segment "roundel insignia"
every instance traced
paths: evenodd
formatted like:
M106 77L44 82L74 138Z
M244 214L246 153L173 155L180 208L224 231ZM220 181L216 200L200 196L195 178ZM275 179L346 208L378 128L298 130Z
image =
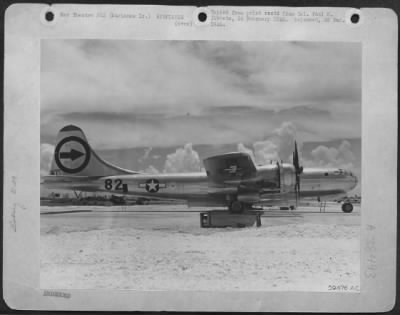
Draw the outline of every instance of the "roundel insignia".
M55 149L55 153L54 157L56 164L60 169L66 173L77 173L82 171L88 164L90 160L91 151L89 146L86 141L78 137L74 136L70 136L65 138L58 143Z
M159 188L159 181L156 179L150 179L146 181L146 190L149 192L158 192Z
M145 188L147 192L154 193L158 192L160 188L166 188L166 184L164 183L160 183L158 179L152 178L147 180L145 181L147 182L139 184L140 189L141 188Z

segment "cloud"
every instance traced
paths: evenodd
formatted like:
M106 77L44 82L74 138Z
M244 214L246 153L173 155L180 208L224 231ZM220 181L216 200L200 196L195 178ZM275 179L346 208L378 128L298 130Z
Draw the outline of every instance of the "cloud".
M333 147L329 147L321 145L311 151L312 160L308 161L305 161L305 163L311 166L327 167L331 167L347 169L353 169L356 158L351 148L351 144L347 141L343 140L341 144L337 148Z
M307 105L298 105L300 106L295 106L290 108L286 108L281 110L278 110L277 113L278 114L282 116L293 117L294 115L297 116L301 115L302 116L311 116L320 118L323 117L327 116L331 116L331 114L330 110L317 108L315 106Z
M143 156L139 158L139 162L143 162L148 159L150 152L151 154L152 148L153 147L147 147L149 148L146 148Z
M46 143L65 124L75 123L95 135L101 135L95 144L102 148L127 148L135 146L179 146L185 143L202 144L251 143L264 140L285 121L293 121L303 141L326 141L334 138L347 138L360 137L361 130L361 45L357 43L334 43L186 41L94 40L60 40L50 39L42 41L41 58L41 134Z
M142 173L153 174L157 174L161 172L156 169L158 168L156 168L152 165L148 166L145 170L143 170L138 171Z
M255 158L256 164L260 165L269 164L271 160L275 161L279 160L279 148L277 144L272 141L268 140L264 141L260 141L253 144L255 154Z
M44 143L40 145L40 172L41 176L49 175L51 164L53 157L55 147L50 144Z
M291 122L283 122L279 127L272 131L272 134L266 139L262 141L257 141L253 143L253 150L246 147L240 142L237 146L238 151L248 153L252 158L254 162L258 165L262 165L271 163L271 161L278 161L291 162L292 153L294 149L294 143L296 139L297 130L295 125Z
M183 148L178 148L174 153L167 155L164 168L164 173L169 173L192 172L197 172L201 170L201 161L197 152L192 148L192 143L187 143L189 144L185 144Z
M285 161L289 161L292 157L292 153L294 150L294 143L296 139L297 129L294 123L290 122L283 122L282 125L273 132L272 140L271 141L277 145L278 151L278 155L281 159Z
M253 151L245 146L244 144L240 143L237 145L237 149L239 153L240 152L246 153L251 157L254 162L256 161L255 158Z
M272 161L280 161L292 163L292 154L294 150L294 144L296 140L297 132L296 125L291 122L284 122L282 125L275 129L267 139L262 141L257 141L252 144L253 150L240 143L237 146L238 151L248 153L257 165L261 165L268 164ZM349 141L343 140L338 147L329 147L325 145L319 145L310 151L310 159L303 158L302 149L302 143L298 141L298 148L300 157L300 161L304 166L313 167L326 167L350 169L356 168L356 158Z

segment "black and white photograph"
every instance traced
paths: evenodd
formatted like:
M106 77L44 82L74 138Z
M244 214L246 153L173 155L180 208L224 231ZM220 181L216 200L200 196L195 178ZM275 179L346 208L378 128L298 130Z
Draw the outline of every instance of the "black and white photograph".
M41 240L40 275L42 288L78 289L187 290L219 290L328 291L338 284L347 284L350 292L360 292L361 140L361 43L189 41L109 40L50 40L41 41L41 128L40 139L41 161Z

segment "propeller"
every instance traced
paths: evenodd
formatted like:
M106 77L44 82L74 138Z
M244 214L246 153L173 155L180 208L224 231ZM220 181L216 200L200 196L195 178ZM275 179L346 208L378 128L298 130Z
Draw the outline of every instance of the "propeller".
M295 140L295 149L293 153L293 163L295 170L295 190L296 204L296 208L297 208L300 191L300 175L303 171L303 167L301 165L300 167L298 151L297 147L297 143Z

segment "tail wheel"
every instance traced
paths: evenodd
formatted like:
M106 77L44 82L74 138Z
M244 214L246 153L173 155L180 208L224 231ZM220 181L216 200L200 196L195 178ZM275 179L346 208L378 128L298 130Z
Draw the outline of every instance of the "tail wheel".
M353 210L353 205L350 203L343 203L342 206L342 211L346 213L351 213Z
M244 207L243 203L239 201L234 201L230 204L229 209L232 213L241 213L243 211Z

